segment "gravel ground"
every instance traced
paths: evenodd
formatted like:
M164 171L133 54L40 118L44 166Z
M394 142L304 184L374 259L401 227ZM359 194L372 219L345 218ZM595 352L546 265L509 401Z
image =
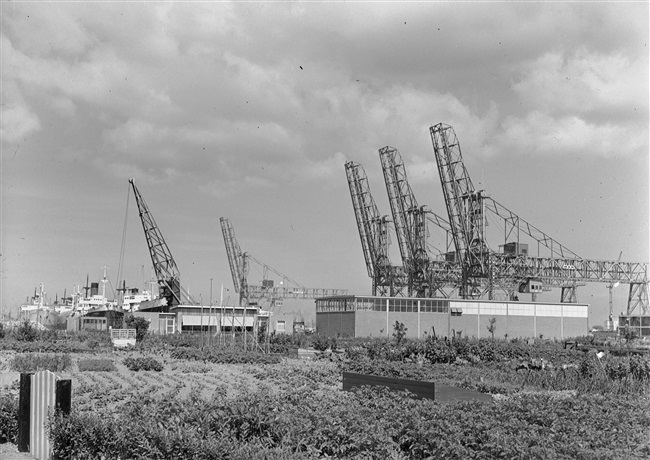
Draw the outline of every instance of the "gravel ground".
M10 443L6 443L4 444L0 444L0 460L31 460L36 458L27 453L18 452L17 445Z

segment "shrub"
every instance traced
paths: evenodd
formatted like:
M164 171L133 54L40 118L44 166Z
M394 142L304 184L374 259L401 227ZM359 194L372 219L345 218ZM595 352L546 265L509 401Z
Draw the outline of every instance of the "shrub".
M0 444L5 443L15 443L18 435L18 399L7 395L3 396L0 396Z
M130 315L124 318L124 323L127 328L136 330L136 342L141 343L144 339L147 333L150 324L145 317L137 317Z
M38 331L34 325L29 321L25 319L18 327L13 330L13 336L16 340L20 341L31 342L35 341L38 337Z
M280 358L275 355L269 355L251 351L243 351L220 348L206 348L202 349L191 347L175 348L169 353L172 358L183 360L195 360L214 363L229 364L276 364L280 362Z
M110 371L115 371L116 368L112 361L107 359L86 359L78 362L79 371Z
M142 370L147 371L151 371L151 370L159 372L164 369L164 365L155 359L150 357L144 358L141 357L135 358L128 357L123 360L123 364L130 370L134 371L138 371Z
M465 401L442 404L432 401L414 399L406 394L379 388L363 388L354 392L323 392L300 384L305 381L292 379L273 391L244 389L231 397L207 399L196 394L185 397L170 393L159 397L135 395L110 414L98 413L81 414L73 412L69 418L55 418L50 431L54 457L59 458L230 458L234 459L335 458L443 458L447 459L484 458L517 458L536 459L559 458L639 459L648 457L650 450L647 440L650 406L647 399L633 399L596 395L564 396L523 394L492 402Z
M394 327L393 337L396 339L396 344L399 346L401 342L405 339L407 329L404 324L398 321L396 321Z
M321 351L325 351L331 348L331 351L335 351L337 348L337 341L335 337L331 337L316 335L313 340L312 345L315 350Z
M18 354L11 360L10 365L11 369L17 372L24 373L30 373L44 370L48 370L52 372L62 372L71 367L71 359L69 354L54 354L32 353L27 353L25 354Z
M65 342L45 342L39 341L29 342L25 342L9 340L0 341L0 349L11 350L20 353L38 352L61 353L79 353L91 351L85 344L74 342L69 343Z

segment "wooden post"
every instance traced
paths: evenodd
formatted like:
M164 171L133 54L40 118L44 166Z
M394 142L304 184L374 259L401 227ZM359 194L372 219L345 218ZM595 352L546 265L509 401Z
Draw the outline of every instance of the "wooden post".
M18 436L17 443L19 452L29 452L30 434L30 410L31 388L31 378L32 374L26 373L21 373L20 378L19 406L18 409Z
M56 393L55 397L56 405L56 410L65 415L69 415L71 410L72 382L69 378L65 380L56 380Z

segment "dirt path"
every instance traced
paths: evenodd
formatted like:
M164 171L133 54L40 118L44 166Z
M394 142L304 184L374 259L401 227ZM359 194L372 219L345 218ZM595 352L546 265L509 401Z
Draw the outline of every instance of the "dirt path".
M33 460L37 458L27 453L18 452L17 445L10 443L6 443L4 444L0 444L0 460Z

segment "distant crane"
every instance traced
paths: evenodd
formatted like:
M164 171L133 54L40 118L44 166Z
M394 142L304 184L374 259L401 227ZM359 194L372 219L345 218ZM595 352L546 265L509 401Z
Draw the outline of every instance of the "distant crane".
M433 259L429 253L428 234L427 222L432 222L449 234L450 230L449 222L419 204L408 182L405 165L398 150L387 145L379 150L386 187L400 250L408 281L408 295L416 297L432 297L446 284L452 281L447 277L440 278L438 270L431 270Z
M366 173L361 165L350 161L345 163L345 168L354 211L368 273L372 281L372 295L389 296L403 295L404 289L408 284L407 275L403 267L392 265L389 255L388 217L380 214L377 206L371 194Z
M165 309L185 303L198 304L181 286L180 281L180 272L166 242L147 205L135 184L135 180L130 178L129 182L134 193L139 213L152 262L161 293L161 298L166 299L166 305Z
M538 280L546 286L558 286L562 287L561 302L576 301L575 289L581 282L630 283L627 312L629 316L639 306L645 314L648 310L648 288L647 265L639 263L587 260L580 257L484 194L475 190L462 159L460 145L452 127L440 123L429 128L457 255L462 265L462 280L459 292L462 298L478 298L487 294L491 299L495 285L500 285L511 292L513 285L530 286L531 280ZM489 249L485 236L485 219L487 212L502 219L504 223L504 235L506 239L516 236L517 240L504 244L504 253L498 253ZM531 257L525 252L518 250L520 231L537 241L538 248L543 246L550 250L550 257Z
M619 286L620 282L614 282L616 283L611 282L607 284L609 296L609 313L607 327L608 330L613 330L614 326L613 315L614 315L613 310L613 289ZM622 255L622 251L621 251L617 260L617 263L619 263L621 259Z
M231 223L228 219L221 217L220 222L228 259L232 276L234 289L240 294L239 302L239 306L248 305L249 300L248 281L247 282L248 270L247 255L242 252L236 239L233 227Z
M242 251L236 239L233 226L228 218L220 217L220 223L235 289L240 295L239 301L241 306L260 305L260 301L264 300L269 302L269 306L273 306L277 299L297 298L310 299L321 297L346 295L349 291L341 289L308 288L301 285L290 278L256 259L248 253ZM263 279L261 285L250 284L248 278L249 270L251 261L256 263L263 268ZM276 286L272 281L267 279L268 271L271 271L283 279L281 286Z
M460 293L461 297L468 298L476 298L482 296L481 281L489 278L489 249L484 239L484 212L482 191L476 191L463 162L459 143L451 127L440 124L431 128L430 132L433 144L454 244L456 249L457 260L462 264L462 283Z

